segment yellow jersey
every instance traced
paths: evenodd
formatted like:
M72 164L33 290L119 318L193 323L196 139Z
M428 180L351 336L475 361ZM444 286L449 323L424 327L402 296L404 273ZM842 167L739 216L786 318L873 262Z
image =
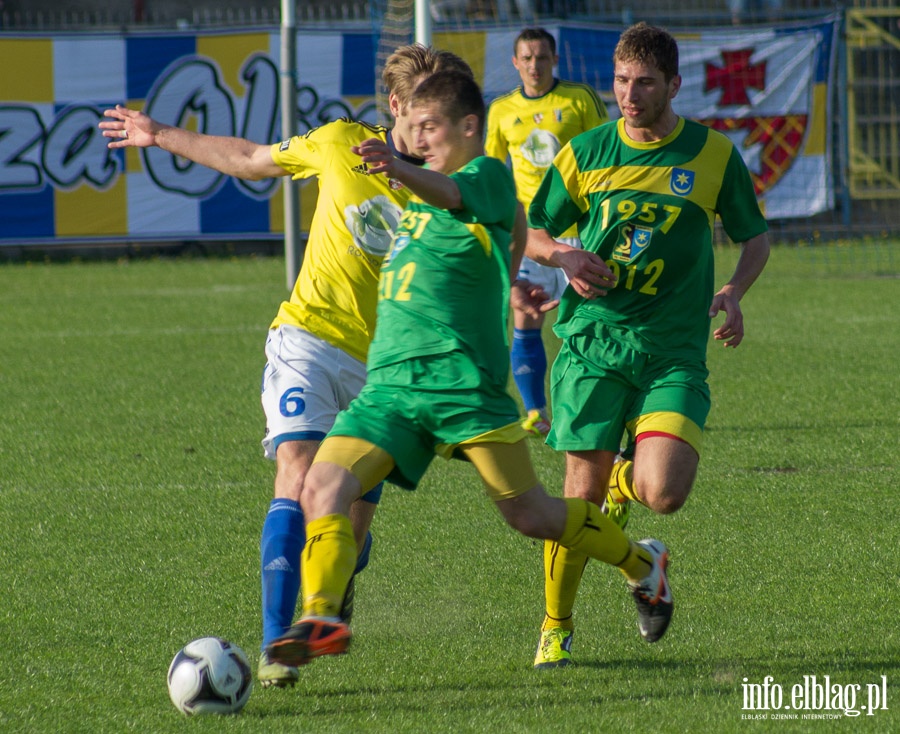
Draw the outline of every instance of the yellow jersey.
M574 137L608 120L607 107L588 84L556 80L553 87L541 97L526 97L521 86L495 99L488 109L485 151L488 155L511 163L519 200L527 210L547 170L562 147ZM574 226L560 236L567 237L578 236Z
M410 193L400 182L382 175L369 176L359 157L349 148L375 136L393 145L387 128L341 119L271 146L273 161L297 179L318 177L319 190L301 270L289 300L282 303L271 328L286 324L298 326L364 362L374 330L378 282L381 264ZM409 161L420 162L415 159L396 153Z

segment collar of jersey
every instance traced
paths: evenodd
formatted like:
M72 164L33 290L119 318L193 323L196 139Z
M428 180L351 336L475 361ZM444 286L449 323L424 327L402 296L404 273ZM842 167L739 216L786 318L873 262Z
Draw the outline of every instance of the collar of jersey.
M559 83L559 79L554 77L553 83L549 89L544 93L538 96L530 96L525 93L524 85L520 87L520 90L522 97L528 100L536 100L541 99L551 93Z
M423 159L405 154L401 152L397 149L393 139L392 131L389 131L386 136L387 143L394 156L406 162L419 166L423 165L424 161Z

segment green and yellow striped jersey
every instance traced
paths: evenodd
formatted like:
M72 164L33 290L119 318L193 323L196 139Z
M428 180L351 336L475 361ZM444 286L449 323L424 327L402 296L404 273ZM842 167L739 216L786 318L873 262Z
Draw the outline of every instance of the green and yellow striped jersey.
M569 288L564 293L555 330L560 336L598 332L597 324L609 326L631 347L650 354L705 358L710 322L708 311L714 291L713 232L717 214L731 240L741 243L767 230L746 165L729 138L695 122L681 119L673 133L658 142L642 143L628 139L622 119L575 137L558 155L529 208L529 225L558 236L576 223L585 249L600 254L618 276L618 283L606 296L586 301Z

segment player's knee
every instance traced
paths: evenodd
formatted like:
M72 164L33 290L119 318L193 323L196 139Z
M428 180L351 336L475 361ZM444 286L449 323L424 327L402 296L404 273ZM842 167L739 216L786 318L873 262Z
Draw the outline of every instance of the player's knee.
M282 470L279 466L274 483L274 497L277 499L287 499L300 502L305 474L304 472Z
M506 517L507 524L515 530L528 537L541 539L547 537L546 532L543 528L543 520L540 516L533 512L528 511L515 513Z
M656 513L664 515L674 513L684 505L690 492L690 486L675 486L666 484L661 486L649 487L638 487L638 494L646 506Z
M498 503L498 507L508 525L515 530L528 537L543 539L547 537L546 520L545 513L540 511L540 506L531 501L525 501L525 496L514 500ZM531 497L530 493L527 497Z
M335 513L349 515L351 506L362 494L359 481L351 472L336 465L327 463L319 463L312 466L304 481L300 503L308 519Z

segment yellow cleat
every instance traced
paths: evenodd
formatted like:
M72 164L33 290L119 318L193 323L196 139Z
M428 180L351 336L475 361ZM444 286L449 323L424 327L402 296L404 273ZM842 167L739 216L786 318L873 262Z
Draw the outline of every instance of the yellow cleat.
M290 666L275 662L271 662L267 654L264 651L260 656L257 675L259 682L262 687L275 687L282 688L295 685L299 677L299 671L297 667Z
M611 495L607 494L606 498L600 510L622 530L625 530L629 520L631 508L631 502L628 500L621 502L614 500Z
M550 425L549 421L540 410L534 409L529 411L525 419L521 424L524 430L538 438L542 438L546 437L550 430Z
M533 667L541 669L561 667L572 664L571 647L574 631L560 628L552 628L541 631L541 636Z

